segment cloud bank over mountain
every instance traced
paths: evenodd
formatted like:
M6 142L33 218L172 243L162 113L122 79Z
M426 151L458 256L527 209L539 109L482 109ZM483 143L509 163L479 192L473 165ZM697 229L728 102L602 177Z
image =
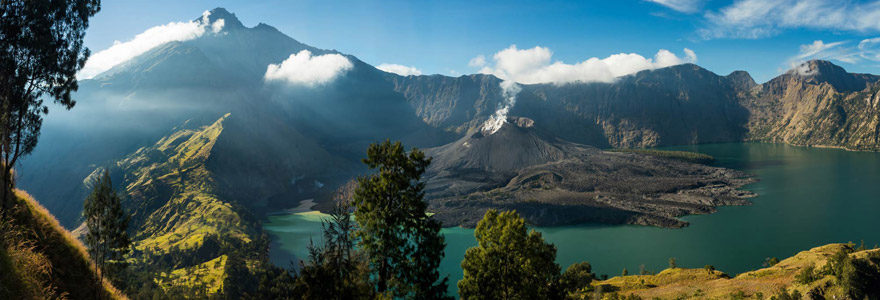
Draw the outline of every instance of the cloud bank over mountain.
M636 73L640 71L696 62L698 57L692 50L685 48L683 58L665 49L660 50L650 59L634 53L624 53L614 54L604 58L593 57L574 64L569 64L559 61L552 62L552 52L549 48L537 46L530 49L518 49L515 44L494 54L492 58L493 64L488 64L483 56L478 56L470 61L470 65L481 67L480 73L491 74L503 79L526 84L543 83L562 84L576 82L612 82L618 77Z
M327 83L333 80L341 74L353 68L353 65L349 59L340 54L329 54L313 56L311 52L307 50L303 50L295 54L292 54L280 64L270 64L267 68L264 79L268 82L281 82L294 85L298 85L313 86Z
M396 64L383 63L375 67L381 70L386 72L393 73L403 76L418 75L422 75L422 71L417 68L413 66L408 66Z
M201 36L208 32L219 33L225 25L223 18L211 23L209 19L210 11L205 11L199 20L184 22L174 22L153 27L137 35L129 41L123 42L116 41L113 46L95 53L90 57L83 68L78 74L79 79L89 79L119 64L129 60L167 42L192 40Z

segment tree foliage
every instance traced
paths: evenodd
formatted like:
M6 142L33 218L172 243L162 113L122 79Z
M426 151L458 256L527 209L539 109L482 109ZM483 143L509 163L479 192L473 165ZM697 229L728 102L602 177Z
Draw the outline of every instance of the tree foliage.
M590 286L590 284L595 278L595 274L593 274L591 265L587 262L581 262L570 265L561 275L559 281L559 289L563 292L567 294L573 293ZM624 273L627 271L624 267Z
M533 230L529 231L523 219L514 211L498 212L490 209L478 224L474 233L479 246L468 249L462 262L463 277L458 283L459 293L462 299L539 299L558 298L559 294L556 284L559 278L560 268L555 262L556 247L544 241L541 234Z
M85 237L85 241L88 247L91 258L102 271L98 286L106 274L118 281L123 269L127 266L124 257L129 251L130 242L127 231L130 216L123 209L119 195L113 189L109 174L106 170L97 182L93 190L84 202L83 215L87 231Z
M1 0L0 5L0 88L0 153L3 171L1 175L3 183L1 208L6 212L12 196L10 190L13 184L11 171L20 157L31 152L36 145L42 122L42 116L48 113L48 108L44 103L44 99L50 99L68 109L72 108L75 103L70 94L78 88L76 74L83 66L89 55L89 50L83 46L83 38L90 18L100 10L100 0Z
M358 178L358 184L353 197L355 208L354 214L359 226L356 235L360 240L359 244L368 258L371 276L376 282L377 293L400 297L426 299L446 298L446 278L440 279L438 268L443 256L445 244L444 238L440 234L441 224L426 214L427 204L423 201L424 193L424 183L419 180L432 160L421 151L414 149L407 153L400 142L393 143L387 140L383 143L370 145L367 151L367 158L362 161L378 173Z
M372 298L372 288L369 279L369 273L364 256L355 249L356 240L353 235L356 227L349 211L349 205L345 202L340 202L331 210L329 220L323 220L323 245L314 245L309 246L310 258L309 262L304 263L296 282L295 292L303 299L367 299Z

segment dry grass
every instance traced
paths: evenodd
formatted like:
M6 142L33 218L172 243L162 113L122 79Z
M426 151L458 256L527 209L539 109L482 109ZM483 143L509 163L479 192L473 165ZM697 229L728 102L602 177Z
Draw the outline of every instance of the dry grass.
M128 299L125 295L112 286L107 279L103 281L100 288L95 286L99 272L92 263L85 247L80 241L74 238L70 232L63 228L54 216L24 191L14 190L18 200L11 214L10 226L16 228L6 232L19 232L14 238L17 244L5 249L6 253L16 253L24 259L11 260L11 266L17 270L29 270L38 279L43 277L44 281L34 281L30 278L21 276L22 280L29 280L30 289L34 291L39 285L41 292L37 298L88 299L95 299L98 293L101 298L118 299Z
M800 270L809 266L823 267L831 256L846 246L842 244L830 244L801 252L770 267L744 273L733 278L729 278L718 271L711 273L704 269L688 269L678 268L665 270L655 275L620 276L593 283L594 286L603 286L604 291L615 291L621 295L627 295L634 294L645 299L731 299L736 294L755 299L761 296L767 299L781 290L795 291L804 294L813 287L827 283L832 278L822 278L806 286L795 282L795 276ZM862 251L850 254L857 257L867 255L867 253L880 251L875 249Z

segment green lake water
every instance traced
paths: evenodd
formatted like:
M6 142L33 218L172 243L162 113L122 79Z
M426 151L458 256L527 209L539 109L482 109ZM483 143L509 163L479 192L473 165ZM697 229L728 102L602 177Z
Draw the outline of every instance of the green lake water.
M691 224L682 230L639 226L586 225L565 227L537 228L547 240L558 247L557 262L564 268L575 262L589 261L597 274L617 275L626 267L632 275L638 272L641 265L654 272L667 267L669 257L676 257L678 266L698 268L708 264L732 275L760 267L766 257L788 257L800 251L824 244L850 241L858 243L863 240L869 247L880 241L880 153L854 152L831 149L797 147L778 144L737 143L688 146L665 148L706 153L717 158L716 165L745 171L756 176L761 181L744 187L759 194L750 206L721 207L715 214L682 217ZM272 259L277 265L288 266L290 261L306 255L310 238L320 241L320 215L315 212L271 216L263 226L273 236ZM447 243L446 256L441 266L441 272L450 276L450 290L454 292L456 283L461 277L460 263L467 248L475 245L472 229L448 228L443 230Z

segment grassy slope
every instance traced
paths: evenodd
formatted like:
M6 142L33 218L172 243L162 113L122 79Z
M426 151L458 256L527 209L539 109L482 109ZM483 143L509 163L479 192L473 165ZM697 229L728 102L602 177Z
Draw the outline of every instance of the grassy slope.
M135 230L133 246L138 254L132 258L135 268L140 271L152 273L155 282L167 292L182 290L212 294L222 290L223 281L226 277L225 262L227 249L239 248L252 244L260 234L253 220L247 220L244 210L230 202L218 197L213 174L206 166L215 143L223 130L223 123L229 114L206 126L189 129L181 129L163 138L152 146L142 148L116 163L116 167L123 175L123 187L129 202L125 205L133 211L132 226ZM152 261L171 258L170 264L156 267ZM94 173L100 174L100 169Z
M96 286L97 273L91 264L85 247L57 222L55 217L25 192L16 190L17 202L12 214L12 222L3 224L3 231L0 235L3 239L0 249L0 299L36 299L47 298L94 299L99 292L104 298L127 299L105 280L100 287Z
M710 274L706 269L687 269L681 268L667 269L655 275L642 275L620 276L592 283L596 286L603 286L604 291L615 291L622 295L634 294L646 299L658 298L663 299L726 299L741 292L746 298L758 298L761 294L767 299L784 288L790 292L795 291L804 294L814 287L828 283L833 279L831 275L826 275L808 285L803 285L795 282L795 275L804 268L811 266L821 269L827 262L830 256L847 245L841 244L830 244L801 252L770 267L744 273L732 278L719 271L715 271ZM876 252L880 250L873 249L856 252L849 255L856 257L863 257L869 252Z

